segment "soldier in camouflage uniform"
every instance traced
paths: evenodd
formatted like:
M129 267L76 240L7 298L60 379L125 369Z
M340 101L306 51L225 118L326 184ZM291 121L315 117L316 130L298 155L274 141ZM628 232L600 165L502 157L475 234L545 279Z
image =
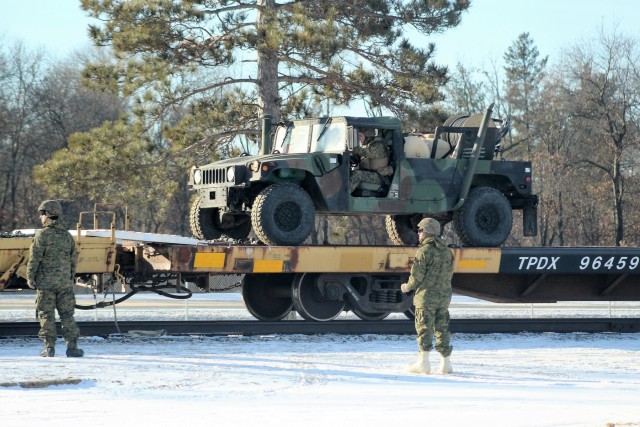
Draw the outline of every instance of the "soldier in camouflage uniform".
M351 171L349 182L349 190L350 194L363 182L381 185L384 183L382 176L387 176L392 175L393 170L389 165L389 153L388 148L381 140L376 138L374 129L368 129L359 132L360 147L355 149L353 155L360 159L358 166Z
M30 256L27 266L28 287L36 290L36 298L35 303L40 322L39 336L44 342L45 346L40 355L44 357L53 357L55 353L56 331L55 312L57 309L61 322L63 335L67 344L66 357L83 357L84 351L77 348L77 340L79 336L79 329L74 319L75 297L72 286L75 276L77 261L77 253L74 239L61 222L62 210L60 204L53 200L46 200L38 208L43 228L37 232L30 249Z
M414 259L409 280L401 285L402 292L407 293L411 291L416 291L413 300L415 308L415 325L419 350L418 361L408 367L409 371L415 373L430 373L429 353L433 346L433 336L435 331L436 344L435 349L441 355L440 372L444 374L452 373L450 358L453 349L450 344L449 317L449 307L452 295L451 281L453 273L453 256L444 239L440 237L440 224L434 218L424 218L418 225L419 248Z

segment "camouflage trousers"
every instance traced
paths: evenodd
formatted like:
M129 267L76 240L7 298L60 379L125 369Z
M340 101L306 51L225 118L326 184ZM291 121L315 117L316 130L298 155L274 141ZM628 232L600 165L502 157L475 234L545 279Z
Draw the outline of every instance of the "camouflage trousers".
M381 177L378 173L373 171L359 170L353 170L350 175L349 182L349 193L351 194L357 188L360 183L370 183L379 185L383 185L383 181Z
M445 306L435 303L429 304L422 308L415 307L415 327L417 334L417 341L419 350L427 352L434 348L433 344L434 332L436 342L435 347L436 351L444 357L450 356L453 348L450 344L451 336L449 329L449 325L450 317L447 303Z
M74 319L74 314L76 299L71 286L67 285L58 288L38 289L36 293L36 297L35 304L39 319L40 324L39 337L44 340L46 346L54 347L57 336L55 311L57 310L61 324L63 337L67 343L75 341L78 339L80 331Z

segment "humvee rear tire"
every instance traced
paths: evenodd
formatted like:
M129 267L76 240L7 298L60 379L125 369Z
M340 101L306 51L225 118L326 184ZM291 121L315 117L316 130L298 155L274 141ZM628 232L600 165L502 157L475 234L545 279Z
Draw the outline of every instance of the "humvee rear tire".
M509 237L512 226L512 211L509 201L500 191L490 187L478 187L471 190L467 199L462 208L454 212L453 219L454 226L463 246L478 247L498 247Z
M193 236L198 239L207 240L214 240L219 239L224 235L237 240L246 239L251 231L251 224L250 219L247 214L245 219L242 214L233 218L237 221L231 222L234 226L223 227L220 221L219 208L201 208L201 197L197 197L192 205L190 215L190 226Z
M385 224L388 236L394 245L415 246L418 244L418 239L416 231L417 224L423 217L419 214L415 214L413 215L387 215L385 219Z
M298 245L304 242L310 234L314 226L315 216L315 210L313 202L310 197L302 188L295 184L276 184L263 189L254 200L251 215L251 219L254 231L259 239L267 245Z

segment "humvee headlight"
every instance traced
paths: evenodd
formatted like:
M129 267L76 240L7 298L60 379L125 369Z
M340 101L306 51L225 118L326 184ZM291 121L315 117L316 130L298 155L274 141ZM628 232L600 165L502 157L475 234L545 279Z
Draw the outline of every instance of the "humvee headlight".
M235 167L232 166L227 169L227 182L234 182L235 178Z
M202 181L202 174L201 170L197 169L193 171L193 178L194 184L200 184Z

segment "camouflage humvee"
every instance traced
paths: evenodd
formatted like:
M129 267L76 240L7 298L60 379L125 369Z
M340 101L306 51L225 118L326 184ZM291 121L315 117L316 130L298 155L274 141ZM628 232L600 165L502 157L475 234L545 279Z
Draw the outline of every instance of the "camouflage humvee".
M431 134L402 133L400 121L393 117L360 118L356 117L335 117L298 120L278 125L272 133L267 119L264 123L262 155L243 156L192 168L189 185L198 193L190 214L191 229L195 237L207 240L219 239L223 235L236 239L246 239L252 228L260 240L269 245L298 245L304 242L312 231L316 212L329 215L385 214L387 231L393 244L417 244L416 225L425 216L435 217L443 225L451 221L463 245L493 247L501 245L512 231L512 209L523 209L523 235L532 236L537 234L537 196L532 194L532 163L523 161L499 161L493 159L505 130L498 120L490 119L491 107L482 115L452 117ZM349 194L349 176L354 166L352 153L359 144L358 132L375 129L376 138L388 146L390 173L381 179L382 185L362 183L353 193Z

